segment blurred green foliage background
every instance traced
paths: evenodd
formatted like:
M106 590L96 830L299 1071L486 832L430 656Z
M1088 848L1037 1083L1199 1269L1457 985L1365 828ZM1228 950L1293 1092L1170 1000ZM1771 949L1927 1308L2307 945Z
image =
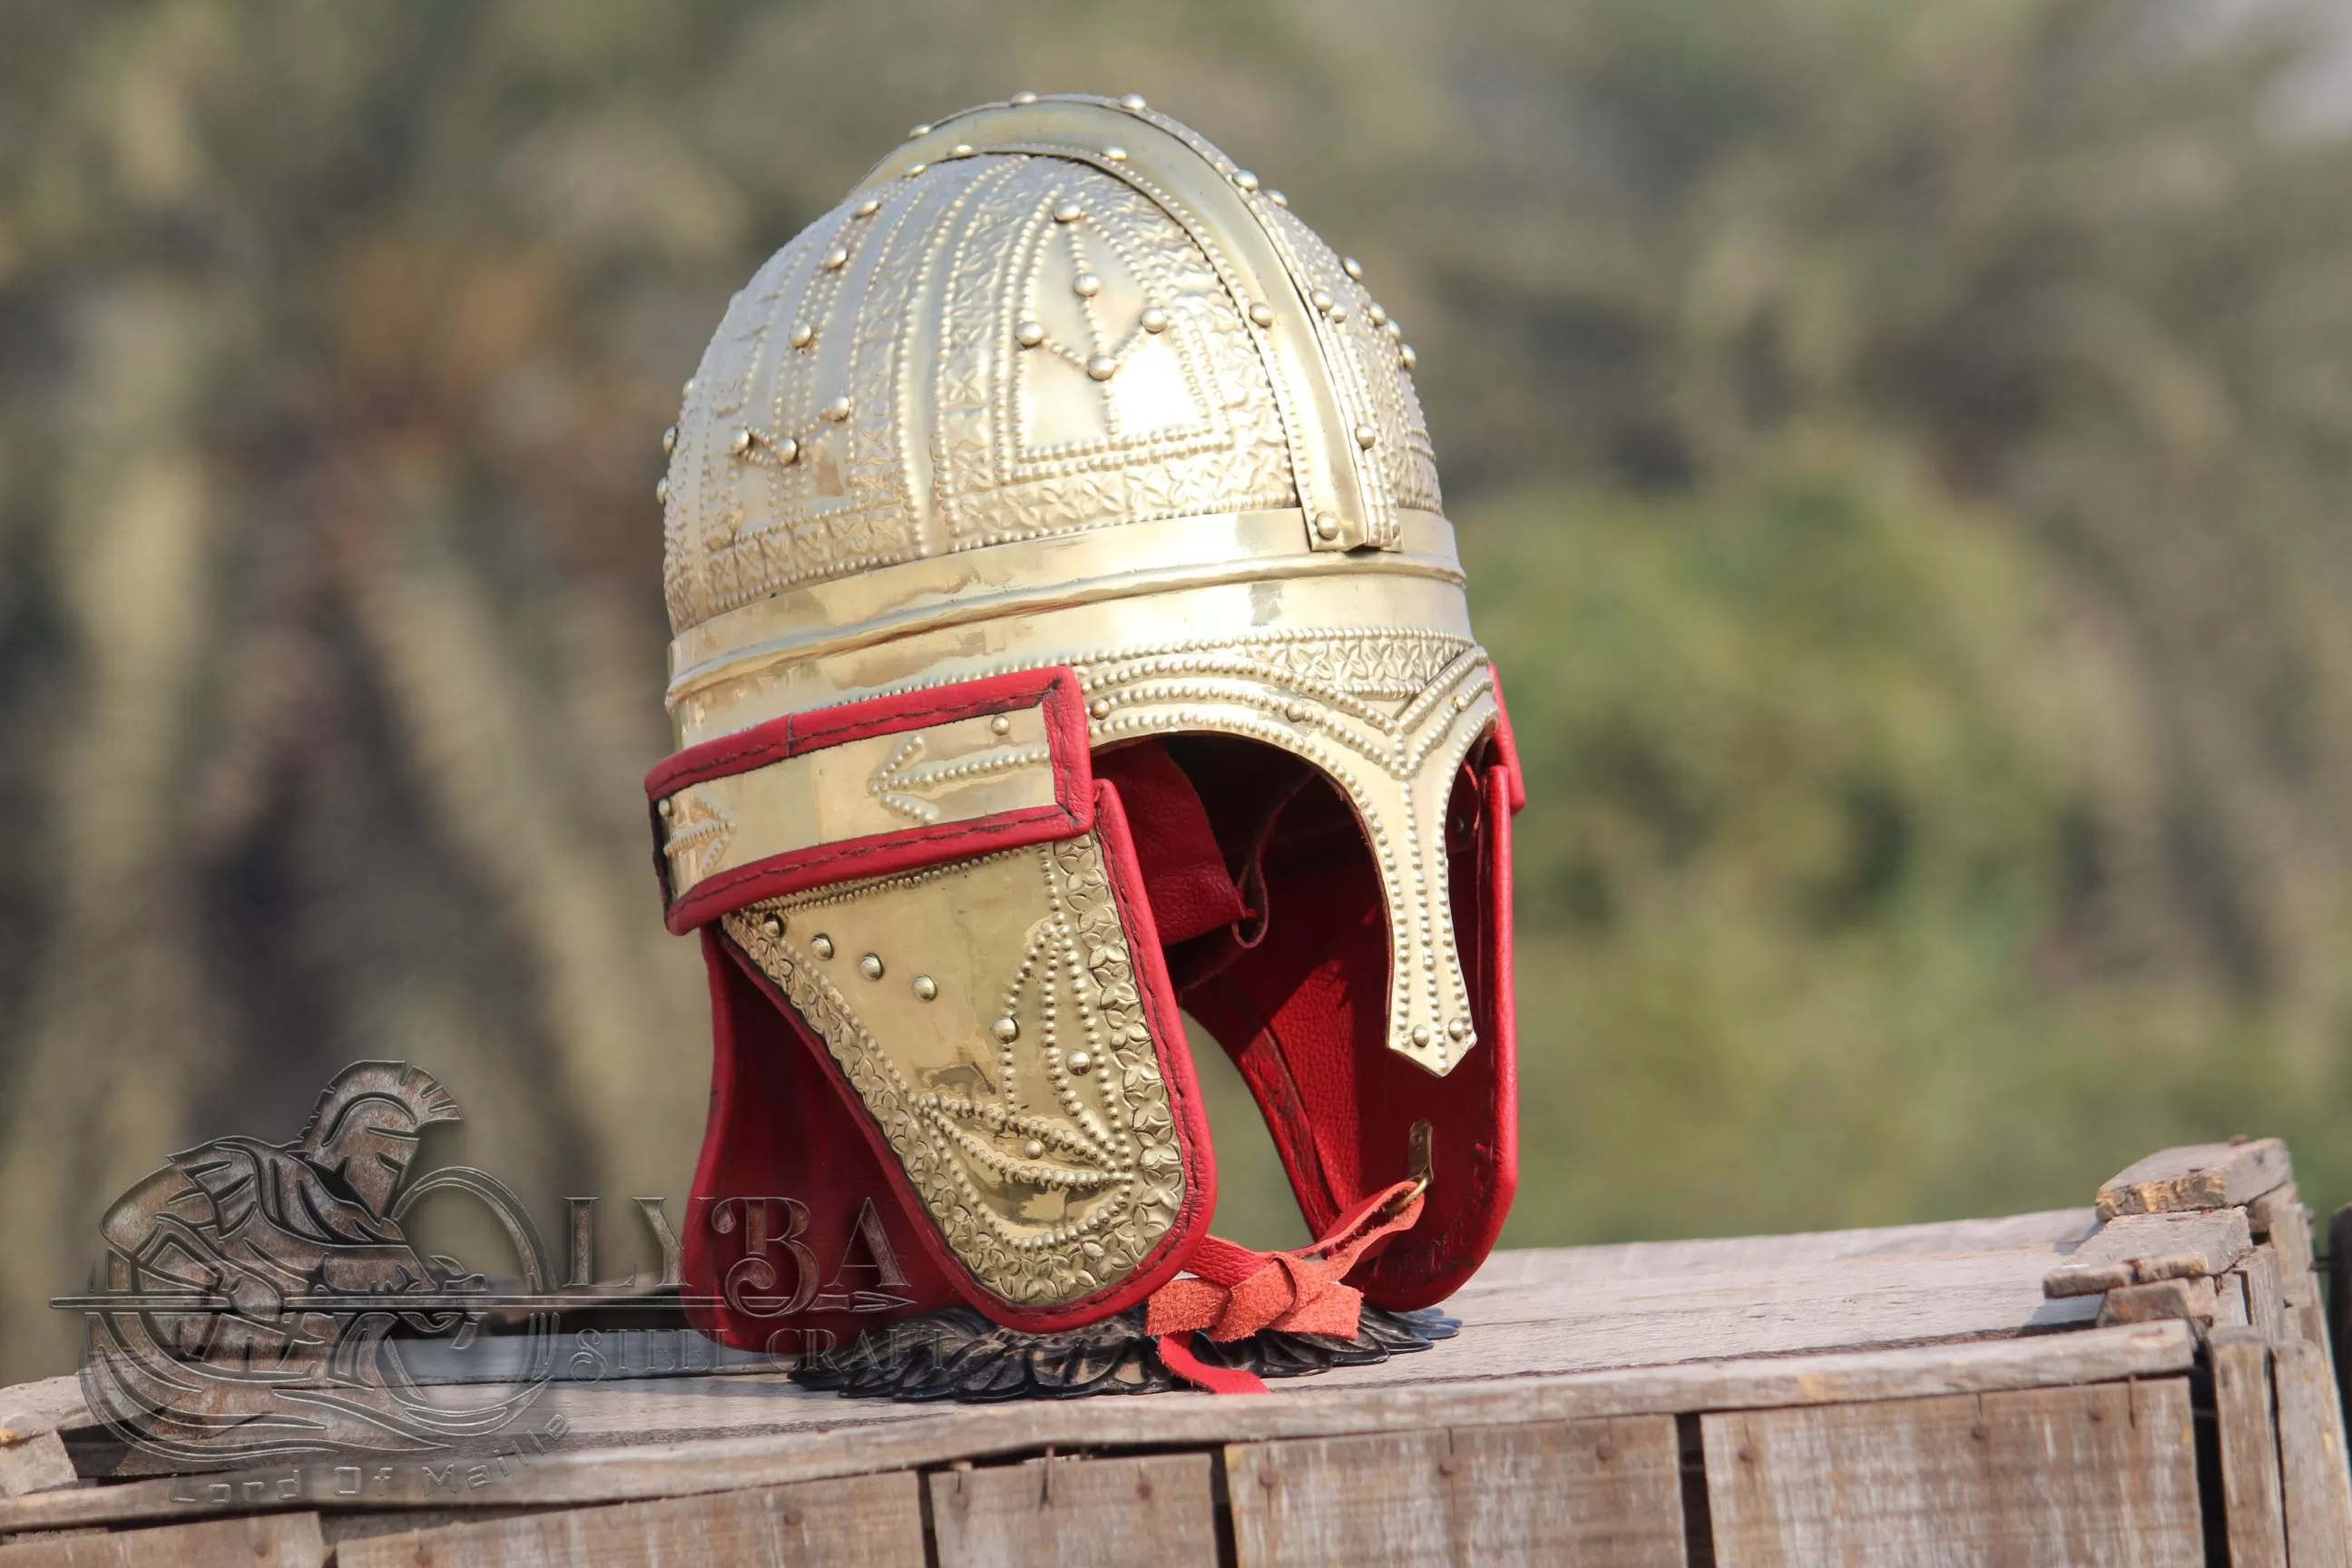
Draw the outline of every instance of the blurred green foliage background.
M229 1131L290 1138L333 1068L361 1055L414 1059L450 1082L469 1119L449 1148L522 1185L552 1231L560 1193L685 1193L709 1060L697 954L658 924L637 780L665 751L656 438L730 291L918 121L1022 88L1145 92L1279 184L1409 325L1482 632L1506 672L1532 789L1518 850L1525 1170L1514 1245L1853 1225L2084 1203L2099 1179L2160 1143L2247 1130L2289 1135L2314 1202L2352 1197L2352 146L2314 106L2315 11L2116 0L1214 0L1195 4L431 0L4 0L0 16L0 1380L69 1366L78 1331L42 1301L81 1282L104 1204L174 1147ZM1228 1232L1265 1242L1296 1227L1230 1079L1219 1080Z

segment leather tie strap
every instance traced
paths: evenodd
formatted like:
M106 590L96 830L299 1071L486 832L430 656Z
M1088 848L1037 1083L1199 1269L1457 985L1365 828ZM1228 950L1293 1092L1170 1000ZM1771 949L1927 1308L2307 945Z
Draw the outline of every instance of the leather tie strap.
M1192 1273L1163 1285L1148 1300L1147 1331L1158 1337L1162 1359L1173 1373L1198 1386L1218 1393L1266 1393L1265 1383L1248 1371L1206 1366L1186 1342L1192 1332L1204 1331L1213 1342L1236 1341L1267 1329L1353 1339L1360 1330L1362 1295L1342 1279L1372 1244L1415 1223L1423 1208L1424 1181L1407 1179L1371 1195L1341 1216L1322 1239L1303 1249L1264 1253L1213 1237L1204 1238L1186 1263Z

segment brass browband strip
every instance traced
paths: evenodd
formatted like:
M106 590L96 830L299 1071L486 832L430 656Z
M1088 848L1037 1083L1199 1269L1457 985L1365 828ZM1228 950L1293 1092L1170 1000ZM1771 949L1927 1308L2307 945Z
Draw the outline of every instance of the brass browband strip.
M701 687L778 661L814 659L952 626L1184 589L1315 576L1399 575L1433 579L1458 587L1465 582L1451 522L1434 512L1402 510L1399 549L1349 552L1311 551L1302 542L1303 510L1296 508L1163 520L1003 543L902 563L856 575L803 584L693 626L672 640L667 702L672 708Z
M926 726L856 739L677 788L658 802L674 902L719 873L775 857L907 829L975 821L1010 811L1054 805L1058 798L1043 702L1010 711L944 720Z

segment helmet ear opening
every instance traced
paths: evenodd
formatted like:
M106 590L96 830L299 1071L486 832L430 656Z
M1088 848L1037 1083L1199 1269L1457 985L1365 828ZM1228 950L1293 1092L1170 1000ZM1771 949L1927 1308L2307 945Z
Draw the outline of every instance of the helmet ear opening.
M1180 995L1265 941L1274 914L1267 890L1269 868L1286 875L1370 855L1349 803L1333 784L1304 759L1265 743L1214 733L1145 739L1097 754L1096 775L1117 785L1135 829L1139 858L1173 984Z
M1308 761L1270 745L1230 736L1192 734L1149 742L1098 756L1098 773L1120 783L1150 770L1152 805L1134 816L1181 807L1193 871L1213 850L1243 918L1167 944L1168 967L1180 1004L1233 1060L1256 1100L1309 1230L1319 1233L1363 1196L1409 1174L1414 1121L1432 1123L1436 1173L1421 1223L1367 1258L1351 1278L1376 1304L1409 1307L1444 1299L1490 1249L1512 1194L1512 1033L1508 991L1507 797L1495 740L1480 741L1455 776L1443 821L1453 923L1472 991L1478 1045L1447 1076L1437 1078L1390 1048L1386 1025L1391 946L1379 863L1349 797ZM1141 858L1156 913L1161 879L1149 848Z

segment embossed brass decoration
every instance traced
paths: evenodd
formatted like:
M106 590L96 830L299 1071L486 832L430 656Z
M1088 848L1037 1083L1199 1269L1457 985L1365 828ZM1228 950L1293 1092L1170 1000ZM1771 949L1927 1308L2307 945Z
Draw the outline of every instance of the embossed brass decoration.
M685 392L665 483L665 593L674 631L667 699L680 751L653 785L674 931L709 923L816 1038L968 1280L956 1287L992 1317L1054 1328L1161 1287L1203 1225L1212 1166L1163 994L1160 952L1129 950L1154 916L1118 820L1129 782L1089 783L1087 752L1187 733L1235 736L1301 757L1350 802L1380 886L1389 937L1387 1047L1435 1077L1507 1044L1507 998L1477 994L1454 929L1449 816L1467 778L1502 767L1494 674L1475 637L1402 329L1364 281L1250 171L1140 100L1024 95L918 128L835 208L778 252L737 296ZM1044 708L1005 709L939 689L1059 670ZM1349 972L1347 1009L1370 1034L1383 1020L1370 958ZM1425 1122L1412 1166L1425 1182L1433 1167ZM1507 837L1471 834L1499 858Z
M737 299L689 388L667 495L666 584L674 626L687 628L786 586L992 544L1170 518L1295 509L1300 552L1396 548L1404 510L1441 510L1430 439L1383 311L1323 243L1206 142L1166 117L1063 98L974 110L898 150L841 206L780 251ZM974 156L941 158L947 135L966 136Z
M723 930L816 1032L884 1134L951 1252L987 1289L1024 1306L1048 1306L1087 1296L1130 1274L1174 1225L1185 1191L1174 1121L1096 834L752 905L723 917ZM886 978L919 966L929 991Z
M1363 280L1248 170L1140 100L1024 96L920 128L738 294L684 395L665 492L665 591L673 627L667 700L678 744L720 755L754 728L876 698L1066 667L1057 709L982 712L869 734L731 772L698 763L656 801L676 930L709 920L823 1043L958 1263L1000 1300L1048 1316L1162 1266L1192 1215L1185 1117L1160 1065L1181 1079L1181 1041L1152 1037L1100 839L1079 811L1046 842L1004 849L978 826L1086 800L1078 726L1095 751L1158 736L1219 732L1303 757L1350 801L1381 881L1390 938L1387 1045L1434 1076L1479 1049L1479 1018L1453 924L1446 818L1466 766L1487 767L1500 714L1486 656L1475 639L1402 330ZM864 877L777 898L769 868L795 855L827 876L829 845L876 854L917 839L965 859L859 861Z
M716 873L773 856L908 826L968 821L1022 807L1051 805L1055 798L1043 711L1034 707L1006 714L965 718L924 728L855 741L683 787L660 802L674 897L683 897Z
M1304 755L1342 784L1381 863L1393 944L1391 1046L1440 1074L1476 1043L1451 926L1442 822L1455 771L1496 716L1422 417L1393 321L1346 264L1249 174L1173 120L1094 99L1050 99L980 109L940 123L896 151L837 208L778 253L738 298L697 374L679 420L667 513L666 585L675 630L669 699L681 745L793 712L992 673L1068 663L1082 673L1096 743L1195 729L1244 735ZM793 822L739 827L726 790L698 785L677 803L667 842L680 886L866 814L880 832L889 807L846 775L812 787Z

